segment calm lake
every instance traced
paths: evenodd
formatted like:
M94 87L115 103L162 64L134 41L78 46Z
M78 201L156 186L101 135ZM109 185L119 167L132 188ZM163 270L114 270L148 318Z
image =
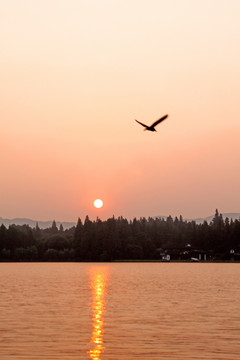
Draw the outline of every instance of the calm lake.
M67 360L78 359L108 360L117 359L174 359L179 360L192 359L220 359L225 360L240 359L240 264L173 263L0 263L0 270L0 359L7 360L63 359Z

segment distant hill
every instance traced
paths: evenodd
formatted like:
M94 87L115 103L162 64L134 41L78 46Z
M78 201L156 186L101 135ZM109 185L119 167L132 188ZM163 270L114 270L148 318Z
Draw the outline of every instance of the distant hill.
M240 213L222 213L223 219L229 218L230 221L232 219L233 221L237 219L238 221L240 218ZM197 222L195 223L203 223L204 221L211 222L215 215L210 215L212 216L209 216L205 218L201 218L193 219Z
M0 225L2 224L6 226L7 227L12 224L19 225L28 225L32 228L36 227L36 223L38 223L39 228L43 229L51 227L53 221L39 221L26 218L22 218L6 219L0 217ZM214 216L215 215L212 215L205 218L187 219L182 219L185 221L190 221L194 220L197 224L204 223L202 222L207 221L209 223L211 222ZM240 213L222 213L223 219L224 219L228 217L230 220L240 219ZM64 229L68 229L74 226L76 226L76 222L64 222L56 221L56 224L59 229L59 227L61 223ZM159 216L155 218L159 218L166 219L168 218L165 216Z
M198 224L203 223L205 221L207 221L209 223L211 222L215 215L213 215L203 218L197 218L193 219L187 218L183 218L184 221L194 221ZM240 218L240 213L222 213L223 219L229 218L230 221L232 219L233 221L237 219L238 221ZM158 216L158 218L167 219L167 217L165 216ZM174 220L175 217L172 216ZM178 217L179 219L179 216Z
M6 219L0 217L0 225L2 224L6 226L7 227L10 225L14 224L17 225L28 225L32 228L36 227L36 223L38 223L39 228L43 229L51 227L53 221L39 221L26 218L22 218ZM56 224L59 229L59 227L61 223L64 229L68 229L74 226L76 226L76 223L74 222L62 222L56 221Z

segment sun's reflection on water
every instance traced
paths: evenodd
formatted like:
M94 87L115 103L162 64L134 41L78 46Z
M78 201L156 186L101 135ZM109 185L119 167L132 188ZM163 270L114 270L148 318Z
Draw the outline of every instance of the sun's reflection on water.
M100 267L94 266L90 271L90 283L92 294L92 300L91 304L92 312L92 335L90 340L90 344L93 348L88 351L88 353L91 359L96 360L101 360L101 355L106 347L103 345L104 323L104 319L103 315L105 311L105 298L107 285L108 273L108 267Z

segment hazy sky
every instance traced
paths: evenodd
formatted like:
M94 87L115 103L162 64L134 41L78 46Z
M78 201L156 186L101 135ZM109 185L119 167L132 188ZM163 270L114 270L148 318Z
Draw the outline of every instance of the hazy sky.
M240 212L240 0L58 0L0 0L0 107L1 121L0 144L0 217L28 217L39 220L49 219L74 221L87 215L94 220L98 215L102 220L113 215L130 218L144 216L170 215L188 218L212 215L217 207L220 212ZM157 133L146 132L134 119L150 124L167 113L170 117L157 127ZM93 202L97 197L105 201L102 209L94 209Z

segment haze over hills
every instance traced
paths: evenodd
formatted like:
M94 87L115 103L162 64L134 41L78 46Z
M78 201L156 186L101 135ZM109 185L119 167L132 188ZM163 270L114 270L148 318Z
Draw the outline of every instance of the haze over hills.
M183 218L183 221L185 221L189 222L194 221L198 224L203 223L205 221L207 221L209 223L211 222L215 215L210 215L210 216L203 218ZM232 219L233 221L237 219L238 221L240 218L240 213L222 213L222 216L224 220L227 218L229 218L230 221ZM157 218L167 219L167 216L158 216ZM174 220L175 217L176 216L172 216ZM219 214L221 214L220 212Z
M43 229L48 228L52 226L53 221L42 221L34 220L26 218L22 218L6 219L0 217L0 224L2 224L6 226L7 227L10 225L14 224L17 225L28 225L32 228L36 227L36 224L38 224L39 228ZM56 224L58 228L62 223L62 225L64 229L68 229L74 226L76 226L76 222L64 222L56 221Z
M239 220L240 218L240 213L222 213L223 219L229 218L230 221L232 218L233 222L235 220ZM215 215L210 215L212 216L209 216L205 218L188 219L183 219L189 221L193 220L198 224L205 222L203 221L208 221L206 222L210 223Z
M41 221L24 218L5 219L1 217L0 218L0 225L2 224L7 227L14 224L17 225L28 225L32 228L36 227L36 224L38 224L39 228L43 229L48 228L52 226L53 221ZM182 219L185 221L190 221L194 220L197 224L204 223L202 222L207 221L209 223L211 222L214 216L215 215L212 215L205 218L187 219ZM233 220L234 221L235 219L239 220L240 218L240 213L222 213L223 219L229 218L229 220ZM59 229L61 223L64 229L68 229L74 226L76 226L76 222L64 222L56 221L56 224ZM162 218L166 220L167 216L158 216L158 218Z

